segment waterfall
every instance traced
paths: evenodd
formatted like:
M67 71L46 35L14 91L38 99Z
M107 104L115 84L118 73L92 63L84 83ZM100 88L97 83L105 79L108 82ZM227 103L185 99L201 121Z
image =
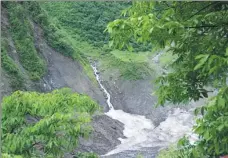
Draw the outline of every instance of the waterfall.
M194 123L193 120L193 114L187 111L177 108L173 110L174 112L169 114L169 115L165 121L161 122L159 126L155 128L152 121L144 116L133 114L127 113L122 110L116 110L110 101L111 97L109 93L102 84L99 75L96 65L91 65L93 69L96 79L104 93L108 96L106 101L109 108L109 111L105 113L108 116L123 123L124 125L124 129L123 133L126 138L125 139L119 138L122 143L113 150L102 156L106 156L118 153L123 151L130 150L139 150L144 147L154 147L159 146L164 147L171 143L176 141L185 134L188 134L189 136L193 136L191 130Z
M96 79L104 93L107 95L107 101L106 99L107 104L109 107L109 109L113 109L113 105L111 104L110 99L111 98L109 93L108 92L101 83L98 71L95 64L94 66L92 65L91 65L95 75Z

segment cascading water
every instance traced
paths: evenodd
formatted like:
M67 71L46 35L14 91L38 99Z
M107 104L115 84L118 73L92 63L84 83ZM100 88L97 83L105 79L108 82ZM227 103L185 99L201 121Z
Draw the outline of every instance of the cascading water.
M174 109L174 112L169 114L168 118L157 127L155 128L152 121L144 116L127 113L122 110L115 110L110 100L111 96L102 84L99 75L96 65L92 65L92 67L97 80L100 86L103 91L107 96L107 103L109 107L109 111L105 114L113 119L116 119L124 124L124 129L123 133L126 138L125 139L119 138L121 142L115 149L109 152L105 156L106 156L122 152L128 150L140 150L140 148L153 147L158 147L158 146L162 147L166 146L172 142L176 141L185 134L189 134L193 137L191 131L193 124L193 115L186 111L182 110L178 108Z
M94 66L92 65L91 65L93 69L96 79L98 82L101 88L107 96L107 100L106 101L109 107L109 109L113 109L113 106L110 101L110 95L101 83L98 71L95 64Z

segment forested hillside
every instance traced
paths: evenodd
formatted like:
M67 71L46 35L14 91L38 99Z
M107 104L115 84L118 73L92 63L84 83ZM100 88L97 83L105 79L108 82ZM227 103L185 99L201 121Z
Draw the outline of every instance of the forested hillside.
M35 81L39 80L43 77L47 70L47 66L45 62L35 44L32 21L36 23L43 28L44 32L44 36L49 45L57 51L61 53L65 56L69 57L80 62L84 67L85 72L88 73L90 71L87 59L82 57L80 50L74 44L70 39L67 33L66 33L59 27L51 19L41 7L39 3L35 2L32 3L28 2L16 3L4 2L3 5L8 17L7 26L3 26L2 31L2 36L1 40L2 44L2 67L9 77L10 83L12 88L16 90L26 88L23 85L23 81L30 79L30 80ZM24 70L24 76L20 75L22 70L17 68L15 64L15 59L13 60L10 58L16 58ZM10 51L12 51L12 46L10 45L10 41L9 37L11 37L15 45L15 51L20 52L17 54L10 54ZM25 74L29 77L24 80L22 78L26 76Z
M130 6L132 2L89 2L91 3L85 2L57 2L59 3L51 2L40 3L42 6L53 19L59 21L59 23L68 33L79 41L83 40L88 42L94 46L98 47L102 47L108 44L109 37L107 32L105 32L106 25L111 21L121 16L121 12ZM149 45L140 45L132 41L133 45L137 51L144 51L152 49Z
M93 45L101 47L105 42L107 45L108 39L107 32L103 33L108 22L112 21L120 16L121 11L129 6L130 6L130 2L89 2L91 3L85 2L57 2L59 3L51 2L40 3L47 11L50 16L59 21L61 26L62 26L72 35L77 36L79 35L81 39L87 41Z

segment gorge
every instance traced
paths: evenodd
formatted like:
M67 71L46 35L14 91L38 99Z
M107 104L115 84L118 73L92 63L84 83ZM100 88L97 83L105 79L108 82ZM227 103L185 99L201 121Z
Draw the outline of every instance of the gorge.
M219 2L134 2L47 2L30 1L16 2L3 1L1 7L1 66L2 132L2 158L28 158L32 157L69 158L173 158L187 157L196 158L219 157L228 154L227 138L227 110L228 104L227 72L228 68L227 27L226 22L228 18L227 9L227 3ZM208 27L205 23L217 25Z

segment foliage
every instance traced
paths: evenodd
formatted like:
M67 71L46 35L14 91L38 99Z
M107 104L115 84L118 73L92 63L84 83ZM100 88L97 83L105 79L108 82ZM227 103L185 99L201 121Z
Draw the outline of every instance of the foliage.
M196 158L201 157L199 158L217 157L228 154L228 145L227 147L228 137L227 138L228 129L228 86L220 89L218 95L212 98L207 105L201 107L196 109L195 112L196 115L200 113L203 117L197 119L194 128L194 132L199 136L199 140L194 143L195 144L190 144L187 138L183 138L179 141L177 146L172 146L165 150L162 150L158 157L159 158L167 157L168 154L170 158L180 158L184 157L189 158Z
M197 123L195 127L194 128L195 133L199 135L200 140L199 140L194 148L195 148L192 153L196 157L195 155L199 153L203 153L203 155L208 155L212 157L216 157L222 155L228 154L228 147L227 145L228 139L227 135L228 131L228 86L225 87L221 88L217 96L213 97L208 104L208 105L202 107L198 109L196 109L196 113L197 115L200 111L203 116L203 118L197 119L196 123Z
M82 41L86 41L97 48L102 48L107 42L109 38L108 34L104 30L108 22L109 22L119 17L120 12L131 4L131 2L113 2L61 2L57 3L53 2L47 2L41 3L42 7L47 11L50 16L58 20L63 28L72 35L78 35L77 40ZM147 45L139 45L133 41L132 42L136 51L145 51L151 48Z
M227 2L147 2L135 2L130 9L125 10L124 14L124 18L115 20L108 25L107 30L110 34L111 38L110 45L114 47L123 48L124 46L131 47L131 40L134 39L139 42L150 42L158 49L164 49L167 45L169 48L168 53L172 53L176 58L171 65L173 71L158 78L159 89L157 90L158 98L158 105L163 105L167 102L178 103L185 103L191 100L197 101L201 98L208 98L209 88L218 88L220 93L207 104L200 109L205 112L202 118L197 120L195 129L195 133L199 135L199 141L189 148L189 143L182 140L181 146L181 150L185 152L186 157L217 157L228 153L227 127L228 98L227 94L228 46L227 34L228 6ZM173 157L182 157L177 155Z
M69 57L73 57L74 54L78 53L77 51L72 48L72 44L68 43L67 35L62 32L61 28L58 26L57 26L52 22L51 21L47 15L47 13L41 8L39 3L37 2L24 2L23 7L27 9L28 11L32 16L34 21L41 25L44 31L44 35L48 43L51 46L58 51L64 55Z
M2 104L3 111L2 124L3 135L2 136L3 145L2 149L5 153L21 155L24 157L30 157L40 155L44 155L54 157L61 157L66 151L70 151L77 146L79 137L87 137L91 130L91 127L88 123L90 122L92 114L99 109L99 106L88 97L80 94L74 93L69 89L64 88L46 94L34 92L28 92L16 91L10 96L4 98Z
M18 54L19 52L20 61L23 67L28 71L29 75L32 80L37 80L44 75L46 67L44 61L39 57L38 53L35 48L33 41L34 41L33 37L33 33L31 28L31 24L30 24L25 11L24 9L19 3L15 2L8 2L7 5L9 16L10 26L11 24L10 31L11 32Z
M55 18L57 18L60 23L60 25L64 27L68 32L72 34L76 34L80 35L80 38L84 40L89 42L89 43L100 47L102 46L104 41L108 42L107 41L107 33L104 34L103 32L107 23L113 20L118 17L121 10L130 5L124 2L61 2L57 3L53 2L44 2L46 3L42 3L42 5L49 14L51 16Z
M93 56L96 54L95 56L101 52L103 48L94 48L89 44L85 42L80 40L78 41L80 33L72 32L76 27L70 23L63 20L72 18L74 22L78 22L75 17L79 16L78 14L78 10L73 9L73 10L68 7L76 7L77 5L81 6L81 9L88 7L93 4L97 7L94 7L99 10L100 7L104 9L110 10L112 5L114 5L114 3L106 3L110 5L110 8L104 8L104 3L94 2L89 3L83 2L63 2L55 3L47 2L43 3L33 2L23 2L21 5L31 16L33 20L43 28L44 32L44 36L50 46L51 46L59 52L66 56L70 57L79 61L83 65L84 70L94 83L97 83L94 77L92 70L88 61L86 58L86 55ZM143 71L145 68L147 73L148 66L144 63L142 64L135 63L136 67L132 67L124 66L127 68L121 72L126 78L133 79L141 79L143 75ZM102 29L102 34L106 23L97 23L94 25L100 25L92 29L96 32L99 32L99 29ZM121 5L114 7L113 12L107 13L109 18L101 17L107 20L110 18L113 19L111 14L117 14L114 11L123 5ZM56 17L60 16L59 20L54 19L50 19L50 15L56 16ZM81 18L81 20L85 20L85 23L89 22L93 23L90 18L86 20L86 19ZM71 10L72 12L65 14L64 12ZM134 69L137 69L137 74L134 74ZM60 17L66 15L69 17L67 18ZM87 27L93 26L92 24L88 24ZM56 15L56 11L62 14ZM104 14L100 11L95 13ZM56 6L55 10L51 8ZM86 33L90 35L87 29ZM81 29L85 28L84 24ZM101 24L104 27L100 27ZM45 8L46 10L42 9Z
M22 74L14 62L9 56L7 53L7 45L6 40L5 42L2 38L1 43L1 67L4 69L8 76L10 83L11 87L15 90L22 89L24 86L23 82L23 78Z
M171 158L192 158L188 156L190 156L190 151L192 146L190 145L186 142L188 144L187 148L186 145L184 149L183 147L178 148L178 146L174 144L175 145L170 145L168 148L164 149L161 150L158 155L157 158L168 158L166 157ZM203 156L200 158L204 158Z
M159 104L164 104L166 100L177 102L185 102L191 99L198 100L199 98L207 96L207 91L203 86L210 84L216 84L219 86L223 85L227 74L227 58L226 54L227 40L226 21L228 18L227 10L223 9L226 5L221 2L202 2L204 3L180 2L169 3L163 2L144 2L140 3L135 3L132 8L126 11L126 17L123 19L119 19L114 21L109 24L107 30L111 35L112 41L109 43L113 46L122 48L126 45L130 47L129 41L133 38L141 42L146 42L150 41L161 48L168 46L170 47L169 52L177 55L177 59L173 63L173 67L176 71L160 78L158 82L161 83L159 94L164 93L165 90L166 95L162 95L159 98ZM190 18L188 17L190 16L202 8L207 7L205 10ZM181 15L182 8L186 8L185 14ZM196 11L192 12L191 7L194 7ZM185 92L182 95L179 91ZM215 41L212 39L218 39Z
M76 155L73 156L76 158L98 158L98 156L96 154L92 153L87 153L77 152Z
M174 61L176 57L176 56L168 52L163 52L159 57L159 65L161 65L161 67L165 67L163 68L170 66L168 65L172 64L172 61Z
M3 152L1 156L3 157L1 158L24 158L22 156L16 155L12 155L11 153L11 155L4 153Z

